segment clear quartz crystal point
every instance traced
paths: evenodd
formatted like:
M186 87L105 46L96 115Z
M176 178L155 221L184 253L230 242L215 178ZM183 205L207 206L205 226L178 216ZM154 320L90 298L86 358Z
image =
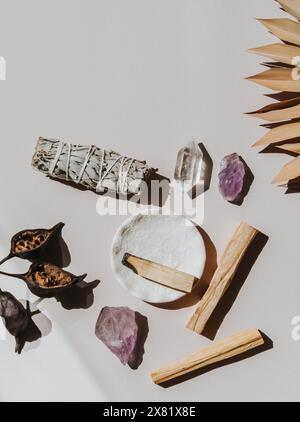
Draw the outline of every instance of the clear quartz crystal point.
M184 191L188 192L198 186L202 183L204 183L203 176L203 154L200 148L198 143L193 138L185 147L180 150L178 154L174 177L177 182L181 184Z

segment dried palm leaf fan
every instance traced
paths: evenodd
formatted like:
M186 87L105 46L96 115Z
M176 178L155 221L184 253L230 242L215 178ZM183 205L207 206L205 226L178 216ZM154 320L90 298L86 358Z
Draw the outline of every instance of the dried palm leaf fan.
M264 46L250 49L249 52L269 58L281 63L289 65L295 65L295 57L300 57L300 47L286 44L275 43L275 44L266 45Z
M278 175L274 178L273 183L282 186L286 186L293 182L300 180L300 145L299 141L300 135L300 22L300 0L277 0L283 10L290 14L293 19L258 19L268 30L282 42L272 44L250 49L249 52L257 54L274 60L276 62L269 64L270 69L247 79L275 91L283 91L289 99L284 99L278 98L277 102L266 106L261 109L247 114L272 123L266 126L271 130L252 146L272 146L278 148L278 151L293 153L297 157L282 168Z
M280 5L281 5L283 9L291 15L300 20L300 0L277 0Z

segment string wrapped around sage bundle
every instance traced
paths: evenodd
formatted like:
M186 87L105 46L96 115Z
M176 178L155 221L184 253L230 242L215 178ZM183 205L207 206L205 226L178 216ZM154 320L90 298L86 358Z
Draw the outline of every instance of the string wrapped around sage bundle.
M59 140L51 139L47 139L39 137L32 162L32 166L39 171L51 178L60 180L66 182L74 183L97 193L105 193L109 191L122 195L141 195L141 190L142 182L149 182L155 175L157 170L150 167L144 162L125 157L111 150L106 150L93 146L73 145Z

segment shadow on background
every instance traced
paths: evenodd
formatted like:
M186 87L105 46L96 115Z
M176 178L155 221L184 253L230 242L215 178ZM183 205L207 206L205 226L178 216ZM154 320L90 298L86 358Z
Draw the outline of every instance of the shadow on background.
M288 64L280 62L275 62L276 61L272 62L266 62L262 63L262 66L266 67L270 69L279 68L294 69L295 66Z
M285 125L295 123L299 123L300 119L299 118L295 118L295 119L284 120L279 122L272 122L261 124L260 127L266 128L271 130L272 129Z
M280 146L285 144L300 143L300 138L293 138L295 139L288 140L280 143L272 144L269 145L259 152L261 154L285 154L292 157L298 157L298 154L291 151L284 150L280 148Z
M300 193L300 177L299 177L295 179L290 181L288 185L288 187L285 193L286 194L293 194Z
M145 205L151 205L155 206L162 207L166 201L168 197L170 188L170 181L168 178L157 173L154 173L149 180L143 181L147 188L145 193L142 188L141 195L127 194L118 194L115 192L111 192L107 190L102 193L96 193L94 190L90 189L71 181L67 181L49 177L49 179L53 181L83 192L87 192L88 191L94 193L95 195L112 198L118 200L122 200L131 201ZM148 192L151 192L151 183L156 181L162 184L161 192L157 194L149 195Z
M300 98L300 93L286 92L278 92L280 93L265 94L266 97L273 99L277 101L283 101L296 99Z
M93 305L94 301L94 295L93 290L100 284L100 280L96 280L89 283L83 281L70 287L65 291L55 296L55 298L66 310L83 309L89 309Z
M37 306L42 300L40 299L35 302L26 301L26 306L25 308L28 314L29 320L29 324L26 331L20 336L20 340L21 350L22 351L26 344L29 343L31 344L25 349L30 350L37 348L39 344L38 340L49 335L52 330L52 324L49 318L40 311Z
M145 348L144 348L149 332L149 327L147 318L141 314L137 312L136 311L135 316L136 321L138 328L138 336L137 343L135 349L133 353L133 358L129 363L130 368L134 370L137 370L142 363L145 352Z

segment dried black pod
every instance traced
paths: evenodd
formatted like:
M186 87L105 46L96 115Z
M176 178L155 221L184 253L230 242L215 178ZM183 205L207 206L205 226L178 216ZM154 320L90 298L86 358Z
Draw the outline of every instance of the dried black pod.
M24 343L23 337L27 330L30 320L29 312L24 307L13 295L7 292L3 292L0 288L0 315L4 320L6 328L10 334L14 336L16 340L16 345L15 352L20 354L22 350Z
M27 259L31 261L34 261L38 259L41 253L48 243L52 237L60 231L61 231L64 226L64 223L59 223L51 229L32 229L24 230L14 235L11 241L11 250L9 255L4 259L0 262L0 266L5 262L14 257L18 257L22 259Z
M24 281L32 293L40 297L53 297L59 293L67 289L71 286L82 281L86 278L87 274L80 276L76 276L52 264L45 263L41 264L39 263L33 263L26 274L21 275L15 274L11 274L0 272L0 274L20 279Z

